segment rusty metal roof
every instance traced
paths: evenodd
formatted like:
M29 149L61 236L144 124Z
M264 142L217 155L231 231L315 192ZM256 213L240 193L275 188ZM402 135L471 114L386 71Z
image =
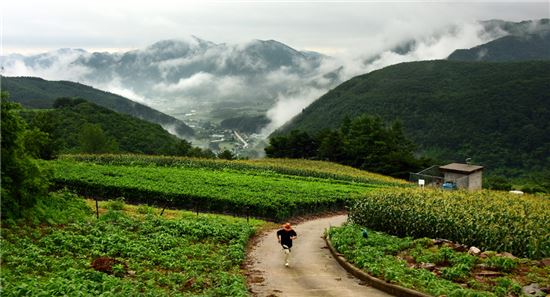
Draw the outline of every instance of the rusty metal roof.
M472 173L483 169L483 166L473 165L458 163L453 163L442 166L438 168L443 171L449 171L461 173Z

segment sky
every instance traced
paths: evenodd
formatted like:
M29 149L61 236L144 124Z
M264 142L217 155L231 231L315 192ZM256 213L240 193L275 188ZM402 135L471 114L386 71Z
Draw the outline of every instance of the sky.
M162 39L184 38L192 35L217 43L237 44L257 39L265 40L274 39L300 50L311 50L334 56L343 55L354 55L358 51L377 51L381 43L450 24L491 19L503 19L511 21L546 18L550 17L550 1L355 1L174 1L160 0L150 1L106 0L83 1L67 0L1 1L2 32L2 55L14 53L33 54L61 48L81 48L91 51L123 51L144 47Z

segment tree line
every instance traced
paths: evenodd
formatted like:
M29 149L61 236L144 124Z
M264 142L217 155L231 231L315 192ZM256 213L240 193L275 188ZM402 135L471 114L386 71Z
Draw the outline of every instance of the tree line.
M299 158L331 161L361 169L401 178L407 178L410 172L416 172L428 165L431 160L416 157L414 153L416 147L414 143L404 135L401 123L397 121L386 125L380 117L366 115L362 115L353 119L346 117L338 129L326 129L314 135L298 130L293 130L287 135L274 136L270 138L269 146L265 148L266 156L276 158Z

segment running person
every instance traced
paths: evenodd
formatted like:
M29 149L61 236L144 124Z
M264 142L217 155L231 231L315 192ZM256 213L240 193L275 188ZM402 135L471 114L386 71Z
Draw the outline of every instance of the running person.
M297 238L297 234L296 233L292 228L290 224L291 223L284 223L283 228L277 231L277 236L278 242L282 245L284 253L285 253L285 266L289 267L290 254L293 240Z

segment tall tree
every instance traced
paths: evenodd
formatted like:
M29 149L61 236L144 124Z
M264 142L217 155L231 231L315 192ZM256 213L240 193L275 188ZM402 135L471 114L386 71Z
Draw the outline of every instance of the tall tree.
M48 176L47 172L41 169L26 148L24 144L25 133L28 131L27 126L19 113L21 109L20 105L7 100L9 95L5 92L1 92L1 134L0 138L1 146L1 200L2 218L12 218L21 216L22 209L32 207L38 199L47 195L48 187Z
M108 137L104 132L100 125L96 124L86 124L83 125L79 139L81 151L87 153L101 153L114 152L118 150L118 145L115 140Z

